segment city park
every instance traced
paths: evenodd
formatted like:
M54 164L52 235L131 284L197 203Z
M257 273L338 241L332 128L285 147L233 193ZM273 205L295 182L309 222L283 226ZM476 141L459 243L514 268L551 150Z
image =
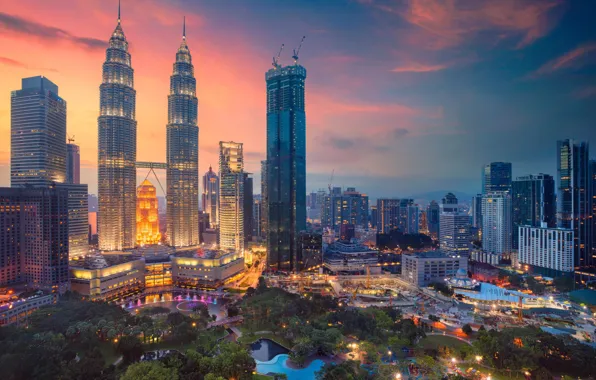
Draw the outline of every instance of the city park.
M275 276L258 278L257 284L242 291L233 288L208 291L181 289L162 293L151 292L119 304L84 300L76 294L68 294L56 304L39 309L30 316L26 330L7 326L1 329L0 358L14 378L90 378L157 379L161 378L200 379L438 379L442 378L493 379L548 379L563 375L589 379L596 371L594 359L596 352L579 324L594 325L594 315L580 305L561 311L559 318L551 313L519 313L495 302L486 309L472 303L461 303L449 287L439 284L420 290L407 285L390 276L362 276L352 279L303 275L289 277L292 281Z

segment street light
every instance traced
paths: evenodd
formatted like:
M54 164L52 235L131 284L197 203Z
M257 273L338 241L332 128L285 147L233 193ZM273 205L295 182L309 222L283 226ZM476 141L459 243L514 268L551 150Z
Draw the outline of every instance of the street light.
M401 379L402 377L401 373L396 373L395 375L395 379Z
M456 358L452 358L451 361L454 365L455 365L457 361Z
M477 355L476 357L475 355L475 360L479 363L481 360L482 362L482 356Z

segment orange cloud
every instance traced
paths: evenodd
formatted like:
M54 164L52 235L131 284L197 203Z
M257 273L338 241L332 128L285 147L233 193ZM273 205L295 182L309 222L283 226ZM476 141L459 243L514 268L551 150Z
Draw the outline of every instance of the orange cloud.
M580 46L546 63L528 76L532 78L551 73L564 69L575 68L579 68L591 63L596 62L596 43L588 43Z

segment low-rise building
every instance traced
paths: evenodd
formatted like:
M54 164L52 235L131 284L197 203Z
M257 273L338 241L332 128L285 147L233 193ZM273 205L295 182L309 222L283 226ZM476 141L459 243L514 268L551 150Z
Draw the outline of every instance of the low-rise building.
M467 270L467 257L448 256L440 251L429 251L410 254L402 254L402 279L407 282L419 286L426 286L434 282L442 282L447 278L455 276L459 269Z
M350 241L337 241L328 245L325 251L323 262L324 267L330 272L336 274L346 274L350 275L372 273L380 273L381 269L379 265L378 251L371 249L366 246L359 243L354 239Z
M51 294L44 294L40 291L38 294L25 298L3 303L0 306L0 326L3 326L11 324L15 324L19 325L26 322L28 316L42 306L51 304L55 301L55 296Z
M473 279L482 282L493 282L498 280L499 270L498 268L492 265L486 263L474 261L469 261L468 268L471 273Z
M188 250L176 252L175 256L171 256L172 268L172 277L175 286L190 288L202 287L215 288L222 285L228 279L240 273L244 270L244 256L242 252L217 250Z
M99 299L111 301L125 298L129 296L142 291L145 286L145 259L141 257L130 255L93 255L77 260L71 260L70 265L71 289L79 293L92 299Z

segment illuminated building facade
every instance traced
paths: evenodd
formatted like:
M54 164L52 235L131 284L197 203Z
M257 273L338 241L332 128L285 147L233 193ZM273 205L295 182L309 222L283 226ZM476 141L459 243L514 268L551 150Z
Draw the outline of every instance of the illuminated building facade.
M483 169L482 186L483 194L487 194L491 192L507 191L511 191L512 179L512 164L505 162L492 162L492 163L485 165Z
M219 204L220 208L219 212L220 248L226 250L230 249L239 252L244 252L244 178L243 147L243 143L227 142L220 142L219 170L220 180Z
M299 232L306 229L306 165L305 161L306 149L305 86L306 69L297 63L293 65L283 67L277 64L266 73L267 97L267 195L266 199L268 216L267 225L267 235L268 269L272 271L296 271L296 258Z
M511 197L508 191L503 191L499 192L494 192L483 195L482 204L483 227L482 240L482 245L483 249L487 254L495 256L500 260L509 259L512 248L512 212ZM491 260L487 263L495 264L495 260Z
M137 235L136 244L140 246L158 244L161 240L161 234L159 230L158 205L156 193L156 189L151 182L145 179L141 185L137 189L137 202L136 229Z
M208 172L203 176L203 183L202 206L205 213L209 215L209 221L211 228L216 228L218 222L219 194L219 179L216 173L213 171L211 165Z
M167 232L170 245L176 247L185 247L199 245L199 208L198 141L199 129L197 123L198 100L196 96L196 81L190 53L186 40L185 25L183 31L182 41L176 55L176 60L173 66L173 73L170 78L170 92L168 99L167 150Z
M199 252L193 251L189 251L185 253L179 253L171 257L172 265L172 272L175 286L183 288L191 288L204 287L215 288L222 285L224 281L240 273L244 270L244 254L238 251L229 251L208 250Z
M368 195L356 191L354 187L350 187L341 194L329 194L324 197L321 219L321 224L323 228L330 228L337 232L343 224L349 224L368 229L368 208L369 204Z
M55 182L60 183L66 180L66 101L58 96L58 86L43 76L22 78L22 88L11 93L11 187L28 185L37 186L48 186Z
M98 222L99 250L111 251L134 248L136 240L136 148L137 123L135 117L136 92L134 88L133 70L131 66L131 57L128 51L128 44L121 26L119 10L117 26L111 36L106 53L106 60L103 65L102 83L100 87L100 115L98 119L98 191L99 199Z
M569 273L574 271L574 247L573 230L569 229L553 228L548 227L547 222L542 222L541 227L527 226L519 226L519 250L517 256L517 267L521 269L532 267L532 272L536 272L551 277L557 277L561 276L561 272L565 272Z
M70 277L71 289L79 293L92 299L98 299L110 301L120 300L132 295L142 292L144 287L145 267L145 263L144 259L128 255L95 255L76 260L70 260Z
M440 248L444 254L455 256L460 255L469 255L470 234L469 229L469 214L462 212L457 199L452 193L448 193L440 206L440 219L439 238Z
M88 185L84 184L65 183L61 184L56 184L56 188L68 190L68 213L69 245L68 247L69 257L74 257L88 254L89 246L89 224L88 201Z

